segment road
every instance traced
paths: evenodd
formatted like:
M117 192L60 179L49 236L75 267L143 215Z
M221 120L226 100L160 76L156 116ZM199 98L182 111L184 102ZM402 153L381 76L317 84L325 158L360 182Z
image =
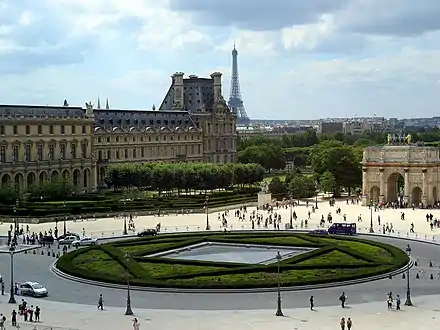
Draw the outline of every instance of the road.
M39 282L48 288L50 296L42 299L64 302L94 305L97 301L98 295L102 292L106 306L124 307L126 303L126 291L83 284L64 280L51 273L50 268L55 259L51 257L31 254L20 254L15 256L15 282L22 282L31 280ZM245 310L268 309L276 307L276 293L202 294L142 292L132 292L132 306L147 309L207 310ZM283 308L297 308L307 306L310 296L314 295L316 306L328 306L338 304L338 298L343 290L348 297L347 304L354 304L375 301L385 301L385 294L390 291L394 294L400 294L404 300L406 281L399 276L394 278L342 287L327 288L307 291L282 292ZM440 281L438 277L440 261L440 246L418 242L410 242L413 257L420 257L419 266L411 269L412 297L440 294ZM0 254L0 271L6 283L9 283L9 254ZM399 239L386 237L368 237L375 240L388 243L404 249L408 241ZM419 279L415 279L415 273L423 269L427 272ZM429 269L429 260L436 266ZM431 272L434 276L434 280L428 279Z

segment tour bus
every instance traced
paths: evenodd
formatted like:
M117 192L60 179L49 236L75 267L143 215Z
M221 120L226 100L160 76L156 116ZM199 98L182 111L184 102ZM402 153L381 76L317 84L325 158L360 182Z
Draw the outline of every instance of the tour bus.
M333 223L329 229L328 228L328 232L329 234L348 235L352 235L356 234L356 223Z

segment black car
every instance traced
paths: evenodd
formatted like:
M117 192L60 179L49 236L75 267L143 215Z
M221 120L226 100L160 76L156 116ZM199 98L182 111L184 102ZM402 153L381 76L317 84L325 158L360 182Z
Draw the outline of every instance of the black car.
M141 231L137 234L138 237L155 236L157 235L157 231L154 229L145 229Z

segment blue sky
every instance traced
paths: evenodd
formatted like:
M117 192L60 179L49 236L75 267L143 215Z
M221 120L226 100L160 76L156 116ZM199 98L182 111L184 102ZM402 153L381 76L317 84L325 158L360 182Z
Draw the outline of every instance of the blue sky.
M160 104L170 84L170 76L177 71L205 76L217 70L224 73L224 97L229 98L231 51L234 39L238 48L241 90L247 113L253 118L288 119L303 119L376 115L390 117L422 117L438 116L440 100L440 0L270 0L0 0L0 73L2 80L0 91L0 103L58 105L66 98L71 105L82 105L91 99L94 104L99 94L103 105L108 96L112 108L131 109L149 109Z

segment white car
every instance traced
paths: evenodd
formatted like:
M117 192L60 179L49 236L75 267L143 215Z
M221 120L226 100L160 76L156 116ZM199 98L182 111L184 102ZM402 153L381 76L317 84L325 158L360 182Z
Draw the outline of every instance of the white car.
M81 246L85 246L96 245L98 240L97 238L87 237L82 237L82 238L78 240L75 240L70 244L75 247Z
M48 295L48 290L40 284L36 282L26 282L21 284L20 285L20 294L23 295L27 295L37 297L43 297Z
M67 236L64 238L59 240L58 243L58 244L63 245L71 245L73 242L78 240L78 237L71 235L73 236Z

